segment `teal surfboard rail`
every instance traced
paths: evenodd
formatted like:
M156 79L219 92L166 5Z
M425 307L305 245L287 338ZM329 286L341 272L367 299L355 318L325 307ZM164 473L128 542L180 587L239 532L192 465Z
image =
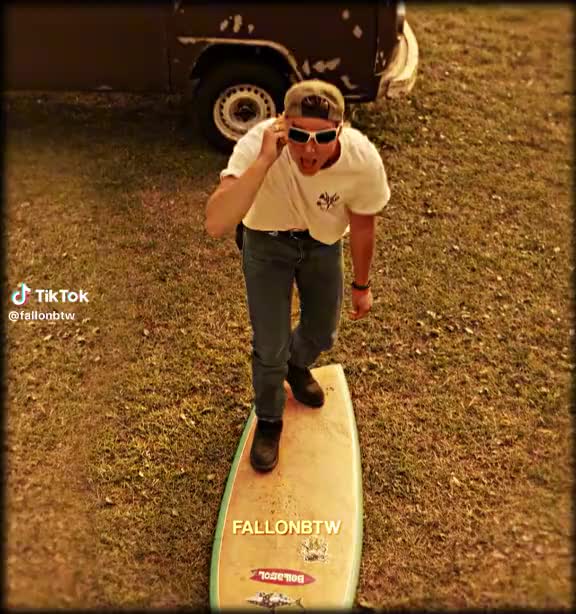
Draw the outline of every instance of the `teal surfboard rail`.
M225 488L218 516L212 553L210 571L210 585L209 596L210 608L216 610L220 609L218 594L218 573L220 550L230 495L237 475L237 471L241 456L253 422L256 418L254 405L253 405L245 426L235 454Z
M342 388L345 392L345 401L348 406L348 410L352 423L352 441L354 462L358 468L359 473L357 481L357 498L358 504L356 520L356 537L354 541L355 546L353 554L352 573L347 591L344 600L344 608L351 609L354 605L355 598L358 584L363 544L363 493L361 461L358 432L351 398L348 386L343 369L341 365L337 365L341 380Z

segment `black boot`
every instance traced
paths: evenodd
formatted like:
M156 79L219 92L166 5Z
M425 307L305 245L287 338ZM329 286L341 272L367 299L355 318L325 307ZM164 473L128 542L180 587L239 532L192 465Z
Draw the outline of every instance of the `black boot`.
M318 383L314 378L308 368L303 368L297 367L288 362L288 373L286 378L292 390L293 395L297 400L305 405L316 408L321 407L324 403L324 392Z
M253 442L250 454L250 459L252 466L255 470L263 472L270 471L277 465L279 454L279 443L283 424L282 420L277 421L273 421L258 420L255 430Z

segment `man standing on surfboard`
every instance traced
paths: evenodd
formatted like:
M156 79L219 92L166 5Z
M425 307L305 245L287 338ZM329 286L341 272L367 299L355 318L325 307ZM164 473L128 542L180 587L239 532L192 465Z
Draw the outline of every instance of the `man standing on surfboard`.
M252 465L257 471L269 471L277 465L285 399L284 379L290 384L294 397L305 405L318 408L324 404L324 393L308 369L323 351L329 350L335 342L343 297L342 237L349 226L354 276L351 291L353 309L349 317L359 319L368 314L373 302L369 278L375 240L376 215L387 203L390 193L382 160L375 146L359 131L343 123L345 100L336 86L319 80L306 80L293 85L285 94L283 116L262 121L247 132L237 143L225 169L220 174L221 182L208 201L206 209L206 229L211 236L220 238L243 221L242 254L249 313L253 331L252 371L257 423L250 457ZM290 316L293 281L298 287L301 309L299 325L292 332Z

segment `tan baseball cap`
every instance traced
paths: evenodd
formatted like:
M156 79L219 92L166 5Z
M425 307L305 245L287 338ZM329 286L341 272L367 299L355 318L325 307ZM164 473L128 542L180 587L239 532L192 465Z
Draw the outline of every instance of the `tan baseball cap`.
M333 84L317 79L312 79L299 82L291 86L285 94L284 107L285 117L319 117L338 122L343 120L345 105L344 97L338 88ZM317 99L308 100L311 96Z

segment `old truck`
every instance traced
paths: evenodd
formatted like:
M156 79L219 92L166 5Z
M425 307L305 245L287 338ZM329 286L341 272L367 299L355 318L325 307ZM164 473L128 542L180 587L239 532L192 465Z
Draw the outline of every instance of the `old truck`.
M414 86L418 63L418 46L416 38L405 17L405 3L381 0L325 3L321 2L210 2L167 0L140 3L117 1L81 3L17 1L5 7L5 89L10 90L44 90L191 93L194 112L203 133L212 144L226 151L256 122L275 115L282 110L283 96L290 84L306 78L321 78L337 85L348 101L363 102L406 94Z

